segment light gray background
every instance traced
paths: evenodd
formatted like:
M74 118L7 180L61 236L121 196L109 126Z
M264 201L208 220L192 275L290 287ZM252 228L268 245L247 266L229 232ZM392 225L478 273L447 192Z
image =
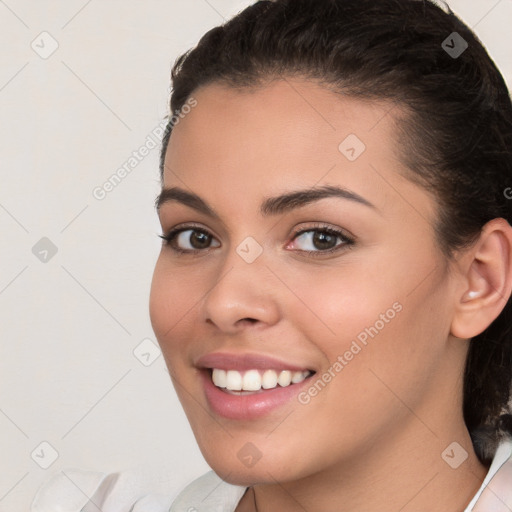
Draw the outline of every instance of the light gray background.
M164 490L174 495L193 479L209 469L201 457L160 355L149 366L144 365L159 353L156 348L140 361L132 352L145 338L155 342L148 316L149 285L160 245L159 227L152 203L159 189L158 148L151 151L113 191L100 201L92 195L139 148L167 114L170 68L176 57L197 42L201 34L253 2L237 0L88 0L56 1L0 0L0 143L1 165L0 210L1 255L0 276L0 512L26 511L39 485L64 468L73 467L109 472L138 468L161 468L174 474ZM512 81L512 49L508 31L512 23L512 0L454 0L448 3L474 29L504 74L510 88ZM59 251L44 263L31 250L42 237L48 237ZM47 470L40 467L50 452L42 443L49 442L60 455ZM30 45L44 55L55 43L41 32L46 31L60 46L50 57L42 58ZM154 492L165 488L155 481Z

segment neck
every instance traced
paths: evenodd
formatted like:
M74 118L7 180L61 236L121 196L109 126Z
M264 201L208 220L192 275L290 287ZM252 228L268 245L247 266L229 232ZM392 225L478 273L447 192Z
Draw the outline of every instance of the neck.
M434 504L437 512L452 512L464 510L481 485L489 468L481 464L474 452L469 434L463 424L441 435L429 429L413 416L406 434L396 438L379 439L357 455L357 459L348 461L296 481L273 484L256 485L245 494L236 512L270 512L276 510L283 512L295 512L302 509L311 512L325 512L333 510L333 502L340 512L412 512L431 512ZM462 450L456 446L445 451L455 440L469 455L455 470L446 461L455 466L461 459Z

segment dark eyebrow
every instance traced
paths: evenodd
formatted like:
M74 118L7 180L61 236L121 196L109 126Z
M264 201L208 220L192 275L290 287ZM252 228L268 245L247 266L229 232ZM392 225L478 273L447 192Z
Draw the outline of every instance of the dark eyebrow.
M260 212L263 217L278 215L304 206L315 201L326 198L335 197L341 198L356 202L378 211L376 207L366 199L355 193L347 189L336 186L328 185L320 187L296 191L273 197L265 198L260 207ZM175 201L194 209L199 212L220 221L220 217L217 212L196 194L187 191L178 187L163 188L161 192L157 197L155 201L155 206L158 212L163 204L173 201Z

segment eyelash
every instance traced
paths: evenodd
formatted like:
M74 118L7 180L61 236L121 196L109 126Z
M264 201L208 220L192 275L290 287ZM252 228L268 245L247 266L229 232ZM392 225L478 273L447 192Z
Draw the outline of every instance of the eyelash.
M294 233L292 240L294 240L304 233L315 232L327 233L341 239L341 243L330 249L313 251L300 250L298 251L314 257L321 257L322 255L331 254L344 249L349 249L354 245L355 240L347 236L342 232L322 224L318 224L305 229L300 230ZM207 252L211 249L194 249L196 250L183 249L173 246L172 243L178 235L182 232L190 230L209 236L211 235L206 229L193 225L185 225L173 229L165 235L158 235L171 250L180 255L198 255L201 253Z

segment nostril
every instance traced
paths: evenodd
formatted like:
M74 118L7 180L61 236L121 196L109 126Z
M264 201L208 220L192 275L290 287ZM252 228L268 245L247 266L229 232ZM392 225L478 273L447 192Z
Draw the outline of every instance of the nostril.
M237 324L240 325L250 324L251 325L257 322L258 322L258 320L253 318L243 318L238 321Z

